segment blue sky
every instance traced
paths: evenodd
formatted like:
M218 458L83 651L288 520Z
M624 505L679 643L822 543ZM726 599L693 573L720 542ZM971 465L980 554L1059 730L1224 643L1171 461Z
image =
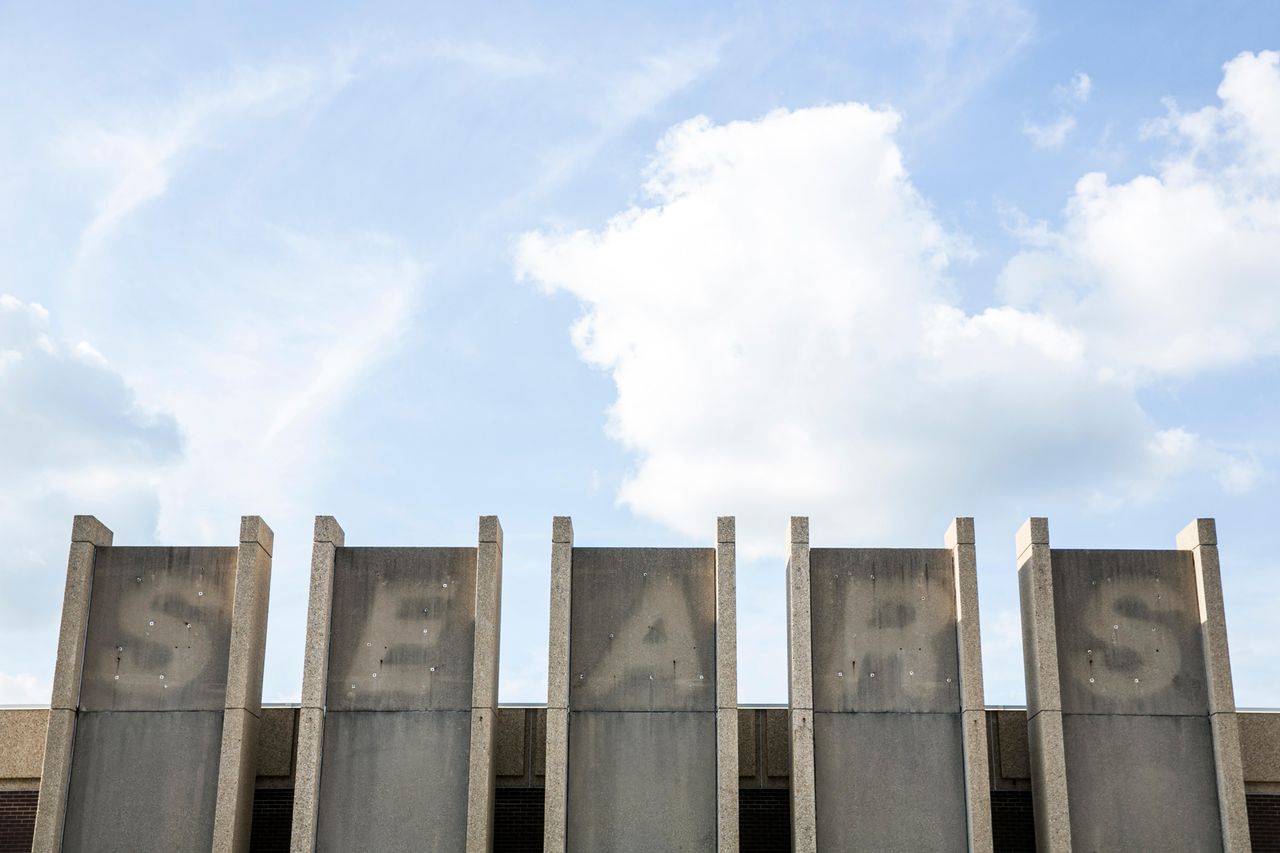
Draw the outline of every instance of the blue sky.
M1023 701L1012 535L1026 515L1048 515L1059 547L1165 547L1192 516L1217 516L1238 703L1280 706L1280 653L1271 630L1280 606L1280 568L1274 543L1280 398L1280 8L1268 3L1036 4L959 1L938 3L489 5L481 12L444 4L183 7L7 4L0 11L0 409L0 702L47 702L72 513L97 514L124 544L232 544L240 514L262 514L277 532L264 698L283 702L299 696L312 515L337 515L352 545L470 544L479 513L499 513L506 531L501 700L544 700L550 516L572 514L579 544L711 544L716 514L739 516L740 701L786 701L782 538L787 515L809 514L815 545L936 546L952 515L976 516L988 703Z

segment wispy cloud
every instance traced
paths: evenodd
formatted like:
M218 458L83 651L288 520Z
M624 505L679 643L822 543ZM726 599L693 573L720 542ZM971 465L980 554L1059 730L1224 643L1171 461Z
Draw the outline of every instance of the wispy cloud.
M1078 70L1066 83L1054 86L1054 98L1062 107L1055 118L1042 122L1035 122L1024 118L1022 130L1036 148L1041 149L1060 148L1077 125L1075 111L1087 103L1091 94L1093 86L1092 80L1088 74Z
M1063 115L1048 124L1036 124L1025 119L1022 130L1036 148L1044 149L1060 147L1076 126L1075 116Z
M349 82L353 74L348 53L338 53L322 64L282 63L240 68L192 83L172 105L125 107L106 118L67 129L55 145L62 162L74 170L91 175L102 185L93 203L93 216L81 235L80 254L90 251L135 210L165 194L182 159L191 151L214 144L221 135L245 122L300 108L316 99L333 94Z

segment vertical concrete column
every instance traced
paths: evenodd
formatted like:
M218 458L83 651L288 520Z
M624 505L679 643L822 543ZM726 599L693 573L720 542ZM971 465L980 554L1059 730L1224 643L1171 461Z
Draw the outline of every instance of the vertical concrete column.
M1071 831L1065 760L1062 706L1059 673L1051 557L1047 519L1034 517L1027 520L1015 536L1020 594L1028 721L1037 842L1038 849L1047 853L1071 853Z
M544 831L544 852L549 853L564 853L566 847L569 729L568 713L569 697L569 642L573 538L572 519L566 515L553 518L550 591L549 664L546 727Z
M1208 700L1223 848L1230 853L1251 850L1236 713L1230 664L1215 523L1214 518L1195 519L1177 535L1177 549L1191 552L1194 562Z
M475 595L475 626L473 664L472 703L467 812L467 853L487 853L492 849L495 773L493 760L495 723L498 700L498 687L503 531L497 516L481 516L479 522Z
M328 668L334 569L336 550L344 546L346 535L336 519L330 516L316 516L314 526L313 549L305 643L302 699L298 727L291 843L292 853L310 853L315 847Z
M249 845L257 761L257 744L261 713L261 699L274 532L259 516L242 516L235 576L225 702L214 825L213 846L214 853L246 853Z
M717 799L717 842L719 853L736 853L739 846L738 790L739 786L737 690L736 667L736 525L734 516L725 516L717 518L716 553L716 665Z
M92 585L95 548L111 546L113 533L93 516L74 516L56 663L32 849L40 853L52 853L61 849L80 687L84 664L84 655Z
M957 645L960 680L960 700L969 850L973 853L990 853L993 844L990 809L990 789L979 619L974 522L971 517L958 517L953 520L944 537L944 545L953 554Z
M793 850L797 853L817 853L816 806L814 756L814 727L812 661L809 517L793 516L789 521L787 576L789 702L789 729L791 753L791 786Z

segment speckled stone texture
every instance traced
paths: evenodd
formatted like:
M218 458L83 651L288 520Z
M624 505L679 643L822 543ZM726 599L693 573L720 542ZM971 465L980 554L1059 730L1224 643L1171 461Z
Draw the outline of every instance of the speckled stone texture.
M569 717L569 655L572 583L573 524L569 516L555 516L552 523L548 681L545 750L544 849L547 853L565 853L566 847L568 779Z
M993 843L991 822L987 735L986 731L976 558L976 541L974 521L969 517L956 517L944 535L944 546L952 551L954 564L955 611L962 719L962 729L969 850L973 853L990 853Z
M786 572L788 619L789 734L791 761L792 836L794 853L817 853L816 804L814 771L812 651L809 526L808 517L795 516L790 518L787 530L787 561Z
M217 853L247 853L250 835L254 784L257 765L257 748L270 586L272 552L274 537L272 530L259 516L246 516L242 518L235 576L234 601L232 610L225 704L212 849Z
M794 709L790 710L789 721L791 744L791 768L792 843L794 853L817 853L817 832L815 786L814 726L813 710Z
M482 516L479 521L475 591L475 602L471 734L468 782L466 850L470 853L488 853L493 843L494 794L495 778L494 750L498 691L503 533L498 516Z
M1209 517L1192 520L1176 537L1177 548L1192 553L1194 565L1211 722L1224 850L1233 852L1251 850L1243 775L1224 608L1215 520Z
M1028 734L1032 782L1037 805L1035 814L1037 838L1041 849L1050 853L1068 853L1071 849L1071 827L1066 774L1058 667L1057 633L1055 623L1048 523L1046 518L1034 517L1028 519L1017 532L1015 543L1017 558L1028 712Z
M320 770L322 758L333 590L333 575L337 549L345 546L345 532L333 516L317 516L314 521L313 546L304 657L302 707L299 714L291 843L292 853L311 853L315 846L319 799Z
M739 846L738 781L738 747L736 611L736 524L734 516L721 516L716 521L716 631L717 785L717 842L719 853L737 853Z

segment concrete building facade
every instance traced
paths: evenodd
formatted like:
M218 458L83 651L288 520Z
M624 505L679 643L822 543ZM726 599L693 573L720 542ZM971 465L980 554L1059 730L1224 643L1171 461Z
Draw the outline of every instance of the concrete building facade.
M224 548L119 548L96 518L76 517L51 707L0 710L0 850L219 850L699 851L1280 849L1280 713L1238 712L1234 704L1214 524L1193 521L1170 551L1074 551L1049 548L1047 521L1032 518L1016 536L1029 709L984 708L972 520L956 518L937 549L811 548L808 518L790 520L786 563L790 704L744 709L736 704L735 527L721 517L706 548L576 548L568 517L553 521L548 705L496 707L503 533L496 517L481 517L476 545L458 548L351 548L334 518L316 518L302 702L263 709L260 701L272 535L261 518L244 517L238 545Z

